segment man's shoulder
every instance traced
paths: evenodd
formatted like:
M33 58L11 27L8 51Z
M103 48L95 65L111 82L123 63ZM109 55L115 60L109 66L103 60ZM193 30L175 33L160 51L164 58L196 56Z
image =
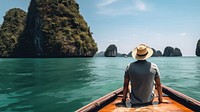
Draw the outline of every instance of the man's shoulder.
M156 69L158 68L157 64L151 62L151 66Z
M136 64L138 62L136 61L134 62L132 62L127 65L132 66Z

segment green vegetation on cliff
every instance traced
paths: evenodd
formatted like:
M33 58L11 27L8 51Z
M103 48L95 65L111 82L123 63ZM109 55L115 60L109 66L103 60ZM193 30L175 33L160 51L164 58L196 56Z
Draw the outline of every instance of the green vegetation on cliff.
M97 45L92 37L92 32L91 34L90 29L84 19L79 13L79 5L73 0L31 0L28 12L26 26L25 30L23 34L20 39L20 44L18 48L18 57L59 57L82 56L93 56L97 51Z
M6 15L4 17L4 21L2 25L1 24L0 33L0 57L12 57L14 53L14 51L18 43L18 39L20 35L21 35L23 31L25 26L26 12L18 8L13 8L6 12Z

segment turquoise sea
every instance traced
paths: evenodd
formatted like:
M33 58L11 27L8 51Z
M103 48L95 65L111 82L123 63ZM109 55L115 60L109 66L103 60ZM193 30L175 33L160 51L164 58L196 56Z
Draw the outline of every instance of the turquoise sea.
M128 63L135 61L134 59L130 58L124 58L120 57L112 58L95 57L93 58L63 58L33 59L29 58L25 59L0 59L0 111L11 112L53 112L57 111L62 112L69 112L74 111L81 107L114 90L122 87L124 71ZM161 73L161 80L163 84L168 86L185 94L198 100L200 100L200 58L196 57L153 57L148 60L158 65Z

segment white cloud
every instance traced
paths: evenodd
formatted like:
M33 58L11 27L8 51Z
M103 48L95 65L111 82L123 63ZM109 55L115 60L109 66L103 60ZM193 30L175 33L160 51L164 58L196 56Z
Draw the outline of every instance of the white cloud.
M101 7L106 6L111 4L119 0L104 0L97 5L99 7Z
M106 7L99 9L99 12L98 13L100 14L112 16L126 15L132 14L132 10L134 10L130 7L116 9L107 7Z
M118 42L117 38L116 40L109 40L110 45L111 44L114 44Z
M147 6L143 1L139 0L125 0L127 1L121 0L104 0L100 2L97 5L98 10L98 14L108 15L110 16L127 15L135 15L135 16L142 11L142 12L147 11L148 11L148 7Z
M186 36L188 34L184 32L179 34L182 36Z
M135 6L138 10L142 11L146 11L147 9L147 8L146 4L141 1L135 1Z
M156 36L161 36L161 33L156 33Z

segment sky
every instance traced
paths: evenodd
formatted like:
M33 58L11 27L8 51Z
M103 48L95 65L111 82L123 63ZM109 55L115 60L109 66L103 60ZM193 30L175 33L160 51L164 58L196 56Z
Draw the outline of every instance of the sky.
M180 48L184 56L194 56L197 42L200 38L200 0L76 0L79 5L81 14L84 18L93 33L93 37L98 46L98 52L105 51L107 47L111 44L115 44L117 46L118 52L123 53L128 53L141 43L146 44L151 47L162 52L164 51L165 47L169 46L174 47ZM5 12L14 7L23 9L23 10L27 11L29 4L30 0L0 0L0 24L2 24Z

